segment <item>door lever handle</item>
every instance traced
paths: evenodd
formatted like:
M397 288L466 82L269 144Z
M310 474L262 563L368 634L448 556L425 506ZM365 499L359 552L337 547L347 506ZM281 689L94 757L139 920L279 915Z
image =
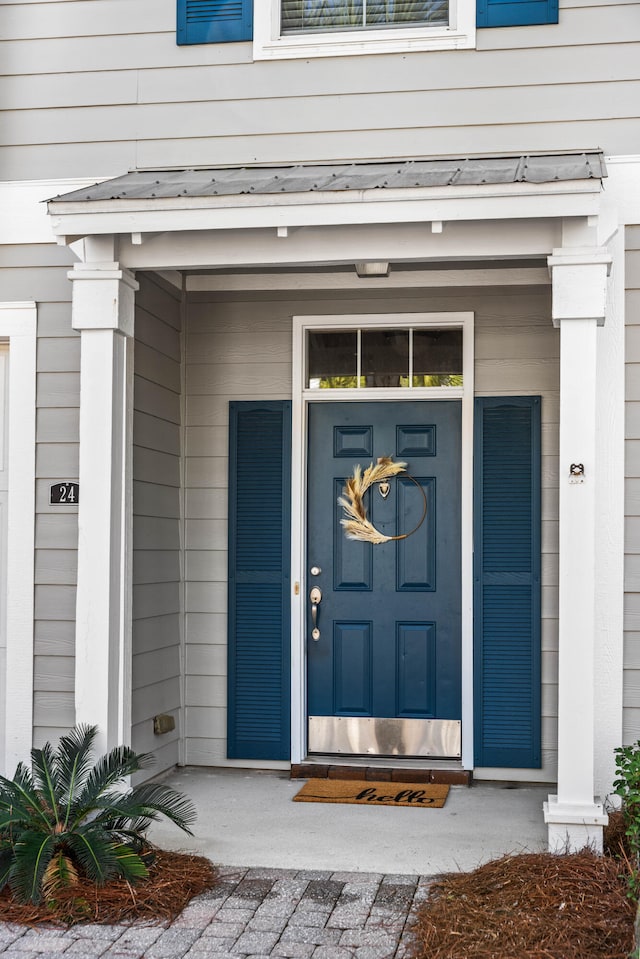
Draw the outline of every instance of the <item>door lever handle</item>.
M311 615L313 627L311 635L313 640L317 641L320 637L320 631L317 624L318 620L318 607L322 599L322 591L316 586L311 589L309 598L311 602Z

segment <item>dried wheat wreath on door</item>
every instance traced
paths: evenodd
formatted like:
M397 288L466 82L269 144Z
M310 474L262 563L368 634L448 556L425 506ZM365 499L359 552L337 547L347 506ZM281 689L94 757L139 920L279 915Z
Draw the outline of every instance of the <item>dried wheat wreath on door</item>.
M395 462L389 457L380 457L375 466L373 462L364 472L359 464L354 469L353 476L346 479L343 494L338 500L339 505L343 508L345 515L340 521L345 531L346 538L376 544L405 539L417 531L424 521L427 510L427 501L423 487L411 476L406 471L406 463ZM420 490L424 502L422 516L415 528L409 532L393 536L384 535L377 530L368 518L364 504L365 493L373 484L382 483L401 473L405 473L406 477Z

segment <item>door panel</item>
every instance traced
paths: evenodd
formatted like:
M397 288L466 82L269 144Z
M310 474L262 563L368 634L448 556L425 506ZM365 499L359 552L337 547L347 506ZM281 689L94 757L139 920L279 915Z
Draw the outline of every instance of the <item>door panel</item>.
M460 479L461 407L457 401L436 402L317 403L309 408L308 509L308 570L318 566L320 574L308 576L308 587L319 586L323 595L317 611L320 639L312 640L310 616L307 626L309 716L314 717L363 717L435 721L460 719ZM337 502L346 480L358 464L364 469L384 455L407 463L407 472L390 480L386 499L374 485L365 496L367 515L378 530L388 536L410 533L405 539L375 545L346 539L340 522L344 512ZM426 517L420 523L426 499Z
M436 632L434 623L399 623L397 634L398 716L412 717L417 714L428 715L435 715L435 646Z

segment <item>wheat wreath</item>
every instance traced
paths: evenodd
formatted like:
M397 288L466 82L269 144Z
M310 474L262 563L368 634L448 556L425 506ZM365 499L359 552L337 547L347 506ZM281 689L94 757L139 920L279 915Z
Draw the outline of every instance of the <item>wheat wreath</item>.
M360 465L356 466L352 477L346 478L343 494L338 500L339 505L343 508L345 515L340 521L345 531L345 536L349 539L377 544L404 539L413 534L423 523L427 510L426 496L423 488L415 479L406 472L406 463L395 462L389 457L380 457L375 465L373 463L363 472ZM422 494L424 502L422 517L416 527L409 532L393 536L384 535L377 530L368 518L364 504L365 493L374 484L383 482L400 473L405 473L408 479L415 484Z

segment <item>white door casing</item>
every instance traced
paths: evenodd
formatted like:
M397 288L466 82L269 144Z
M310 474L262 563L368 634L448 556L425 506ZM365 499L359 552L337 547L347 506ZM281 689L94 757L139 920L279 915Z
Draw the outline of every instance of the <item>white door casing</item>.
M306 716L305 600L308 589L306 578L306 506L307 406L309 402L383 400L388 401L413 399L448 400L460 397L462 404L462 501L461 505L462 651L462 763L465 769L473 768L473 551L472 543L473 503L473 430L474 358L473 313L452 312L448 313L414 313L293 317L292 484L292 531L291 578L299 586L293 590L291 608L291 695L292 763L301 763L306 756L307 744ZM463 387L326 390L308 390L305 386L305 340L309 329L372 328L409 327L457 327L463 330Z

